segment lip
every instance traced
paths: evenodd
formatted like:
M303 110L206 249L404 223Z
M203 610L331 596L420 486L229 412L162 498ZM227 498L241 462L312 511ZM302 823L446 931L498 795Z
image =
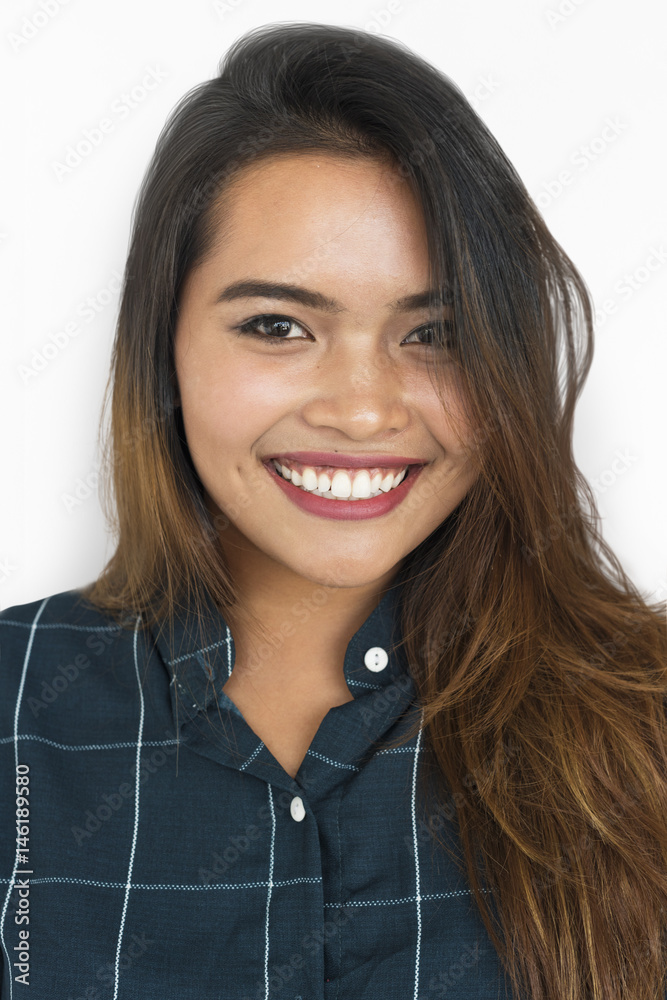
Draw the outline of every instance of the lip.
M380 467L392 468L399 466L422 466L428 463L428 459L387 454L359 454L349 455L338 453L331 453L312 451L296 451L276 454L266 456L263 460L265 464L273 458L282 463L292 461L314 466L339 466L343 468L357 468Z
M341 520L359 520L382 516L398 506L406 497L421 473L423 465L404 462L399 456L398 461L392 457L395 464L409 464L408 473L401 483L394 489L375 497L350 501L326 499L308 492L282 478L275 469L270 458L262 463L277 485L293 503L306 512L330 519ZM327 459L331 457L325 453L289 453L293 461L304 461L296 455L305 454L311 456L316 454ZM374 456L376 465L379 459L385 460L388 456ZM274 457L288 459L288 454ZM364 467L358 463L353 467ZM319 460L316 464L326 464ZM344 456L346 462L350 456ZM336 454L337 460L342 457Z

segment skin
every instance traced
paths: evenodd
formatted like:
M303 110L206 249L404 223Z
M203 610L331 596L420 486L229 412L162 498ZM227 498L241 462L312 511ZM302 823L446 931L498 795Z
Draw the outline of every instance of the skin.
M436 348L414 330L436 318L425 309L397 315L387 306L402 296L427 290L429 281L426 235L421 207L405 183L387 162L317 153L274 156L245 168L222 195L215 248L202 265L190 272L182 290L175 343L177 385L188 445L212 514L225 514L220 540L242 607L255 613L278 642L270 657L258 655L260 639L237 617L230 620L237 653L233 674L225 688L256 731L272 732L269 747L293 773L327 709L352 698L342 672L348 642L381 598L406 556L454 510L477 477L461 447L468 434L452 387L447 394L450 415L446 417L427 364ZM383 516L364 520L330 520L301 510L270 480L261 459L289 450L316 450L346 453L384 452L429 461L405 502ZM285 299L251 298L215 303L222 288L248 278L301 285L338 301L342 309L332 314ZM269 343L270 325L264 325L264 338L238 334L234 327L264 313L292 319L288 344ZM295 604L305 599L308 612L294 613Z

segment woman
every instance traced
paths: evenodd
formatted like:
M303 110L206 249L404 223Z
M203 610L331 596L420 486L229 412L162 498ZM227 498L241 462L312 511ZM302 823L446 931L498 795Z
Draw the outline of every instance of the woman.
M183 98L160 137L137 204L114 351L107 504L119 538L114 556L94 584L2 613L5 792L2 998L13 998L28 981L38 997L287 998L291 1000L518 996L650 1000L664 991L667 876L664 607L645 602L599 534L593 494L574 462L571 444L574 407L592 360L592 309L585 283L550 233L501 149L451 80L392 40L323 24L287 24L257 29L232 45L217 76ZM20 828L14 843L14 772Z

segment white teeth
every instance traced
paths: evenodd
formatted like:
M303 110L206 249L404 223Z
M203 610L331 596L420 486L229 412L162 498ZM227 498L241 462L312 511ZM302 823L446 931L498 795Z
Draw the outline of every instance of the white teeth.
M398 474L377 472L371 477L368 470L360 470L351 476L345 470L337 470L331 478L327 472L318 473L314 467L305 467L301 473L286 466L273 459L273 464L277 472L285 479L313 494L330 499L353 501L377 496L387 492L401 483L407 474L407 468Z
M351 495L355 498L366 498L370 497L371 489L371 483L370 474L364 470L356 474L352 486Z
M334 474L331 484L331 492L335 497L348 498L352 495L352 484L349 475L343 471L339 471Z
M304 489L312 492L318 489L318 477L314 469L307 467L303 470L302 478L303 482L302 483Z

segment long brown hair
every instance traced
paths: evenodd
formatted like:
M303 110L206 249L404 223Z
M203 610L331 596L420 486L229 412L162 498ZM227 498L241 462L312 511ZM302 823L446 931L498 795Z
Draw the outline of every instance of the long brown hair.
M656 1000L664 994L667 949L667 642L663 603L650 603L638 591L601 535L594 495L572 458L574 407L592 362L592 301L582 278L552 235L505 154L453 82L396 41L329 25L299 23L263 26L236 41L225 55L218 76L194 88L176 107L162 133L138 197L107 393L113 380L110 434L106 445L107 491L102 497L118 546L99 578L82 593L111 616L140 613L143 626L171 621L181 601L202 601L205 589L223 612L234 604L234 589L217 541L227 522L211 515L189 456L175 394L173 339L181 283L211 250L226 184L248 163L283 152L321 150L349 156L391 157L397 180L409 183L423 204L433 284L452 303L455 337L447 356L448 378L454 373L474 435L470 453L481 474L454 512L406 558L401 594L403 641L423 710L424 765L420 772L423 807L436 843L442 805L453 801L469 881L487 929L519 995L522 990L535 1000Z

